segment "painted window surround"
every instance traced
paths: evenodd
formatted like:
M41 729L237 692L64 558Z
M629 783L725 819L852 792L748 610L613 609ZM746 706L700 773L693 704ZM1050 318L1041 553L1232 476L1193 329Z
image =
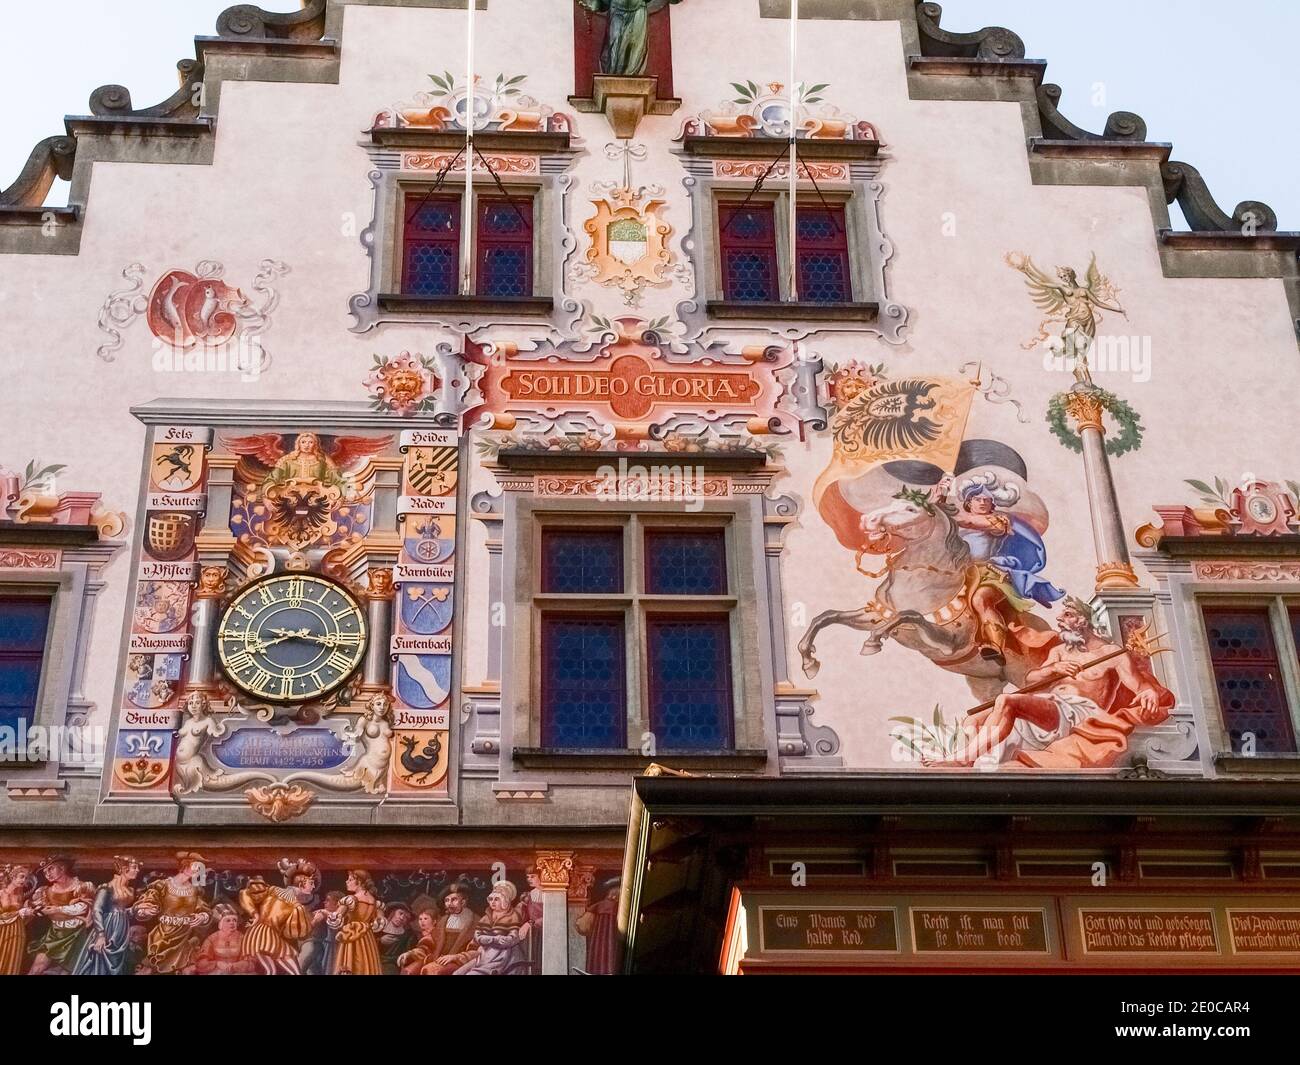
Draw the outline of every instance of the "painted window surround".
M548 472L575 468L564 453L502 457L489 466L501 491L480 491L470 499L469 515L483 526L488 561L487 602L506 604L505 624L489 624L486 634L486 660L480 677L463 677L461 777L487 779L496 795L544 798L552 785L605 788L625 786L633 773L654 760L635 751L621 756L622 764L605 770L585 760L573 770L565 766L523 767L513 757L514 748L528 745L533 716L527 693L515 679L529 676L530 636L511 620L531 617L534 577L519 557L522 529L531 537L537 510L611 514L610 503L602 501L536 498L536 482ZM733 734L735 750L753 749L754 757L731 755L717 766L732 771L815 774L844 772L840 741L833 728L814 722L814 693L791 676L782 561L786 531L797 521L801 505L791 496L768 494L780 466L732 467L729 461L694 455L709 475L731 471L732 498L708 503L692 518L731 521L730 564L747 577L747 583L729 585L754 620L738 629L746 688L737 703L744 725ZM681 516L681 503L642 504L624 509ZM686 768L697 763L690 755L670 759ZM591 472L602 459L587 457ZM756 686L750 683L755 662L758 670Z
M683 514L680 503L654 504L524 498L517 501L509 530L514 546L506 601L514 606L507 614L506 641L513 668L503 690L503 714L513 719L512 755L525 768L576 765L615 769L626 762L626 753L640 757L640 747L651 726L645 670L645 613L652 608L654 613L727 613L731 619L734 750L729 752L690 752L688 756L726 763L735 759L766 761L763 684L757 656L752 654L762 622L755 589L761 575L762 550L752 542L757 534L746 505L733 503L705 503L699 513ZM566 605L624 611L628 752L564 753L543 750L539 706L540 618L544 610L556 608L557 596L540 594L538 580L541 530L551 525L565 528L606 527L616 523L623 526L626 582L623 593L605 596L563 596ZM643 532L650 528L723 528L727 547L728 593L720 596L647 596L633 577L644 570Z
M533 204L533 297L521 300L477 297L427 300L400 296L404 195L421 194L436 183L437 171L403 169L406 153L366 143L373 169L368 173L373 192L373 216L359 238L370 260L369 288L350 297L351 332L364 333L383 323L401 322L443 326L461 334L471 334L489 325L531 328L548 319L559 329L571 331L587 312L584 304L568 295L566 270L578 247L569 196L576 179L567 173L577 152L573 147L543 152L526 145L510 154L536 158L538 165L527 174L497 173L507 192L530 197ZM501 195L491 176L476 165L474 173L475 195ZM463 196L466 182L463 169L446 175L439 193ZM495 149L483 152L490 160L499 153ZM452 156L456 149L438 149Z
M775 331L787 339L800 339L814 333L849 332L857 336L877 336L889 344L903 344L907 331L908 309L892 299L886 271L894 246L881 227L881 204L886 186L878 179L884 160L878 157L834 161L844 172L844 180L798 181L797 192L800 203L820 204L821 199L844 206L854 302L847 304L777 303L760 307L725 301L721 277L717 202L739 202L752 192L756 178L719 176L726 163L705 155L684 151L677 153L687 174L683 183L691 198L692 225L681 244L691 259L696 281L693 297L678 304L677 313L693 336L749 327ZM788 248L788 187L778 182L754 195L752 199L772 203L775 209L782 298L787 298Z
M95 600L105 586L100 573L122 544L111 540L99 540L92 534L83 542L42 545L42 529L28 526L20 547L0 539L0 593L50 597L51 611L35 715L31 724L46 729L56 726L79 728L86 726L96 707L83 693L86 659L94 616ZM102 751L92 745L61 750L55 743L44 760L33 762L0 762L0 779L11 798L30 796L50 797L66 790L68 776L99 777ZM50 553L55 557L53 566L31 564L33 559L47 560ZM77 755L83 749L87 758L62 762L64 754ZM7 563L26 561L21 567Z
M1170 720L1194 729L1200 759L1186 762L1184 769L1154 758L1149 763L1160 770L1208 776L1300 775L1300 754L1258 754L1252 757L1233 753L1220 710L1201 608L1208 606L1257 606L1278 603L1275 612L1286 613L1280 604L1297 605L1295 585L1275 574L1294 560L1252 556L1210 562L1153 551L1138 551L1135 556L1155 578L1155 593L1140 593L1158 608L1159 630L1167 633L1164 644L1173 648L1172 653L1155 658L1156 668L1168 671L1178 699ZM1293 659L1281 665L1294 725L1300 735L1300 670ZM1292 643L1288 632L1285 644L1279 640L1279 657L1283 659ZM1280 635L1281 619L1275 621L1275 635Z

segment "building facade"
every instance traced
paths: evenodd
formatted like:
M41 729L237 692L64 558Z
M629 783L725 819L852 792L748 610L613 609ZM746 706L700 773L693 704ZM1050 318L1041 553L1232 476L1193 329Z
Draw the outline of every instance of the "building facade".
M951 31L936 5L900 0L802 0L723 0L309 0L294 15L231 7L180 64L177 94L150 108L105 85L0 195L0 328L8 412L0 438L0 864L0 972L494 974L702 971L1300 968L1300 458L1289 410L1299 384L1300 240L1257 201L1227 211L1134 113L1114 112L1095 133L1062 115L1058 90L1010 30ZM69 181L68 207L44 205L55 180Z

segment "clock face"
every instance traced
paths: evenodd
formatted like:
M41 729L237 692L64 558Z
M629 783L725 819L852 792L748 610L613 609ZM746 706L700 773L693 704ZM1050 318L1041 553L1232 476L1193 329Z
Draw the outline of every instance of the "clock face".
M339 688L356 670L365 656L367 633L365 615L357 601L338 584L312 575L272 576L245 589L227 606L217 631L218 659L229 680L244 693L270 702L297 703L320 698Z

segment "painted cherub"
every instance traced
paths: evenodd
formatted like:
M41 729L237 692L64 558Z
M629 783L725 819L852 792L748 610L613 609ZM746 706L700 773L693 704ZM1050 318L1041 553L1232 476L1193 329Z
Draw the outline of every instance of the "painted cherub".
M1055 281L1035 265L1029 256L1019 253L1009 253L1004 257L1008 265L1024 274L1034 303L1047 314L1040 324L1040 333L1021 347L1029 351L1050 337L1052 323L1060 322L1062 326L1059 339L1062 355L1071 360L1074 374L1081 383L1092 385L1087 359L1095 340L1100 319L1099 311L1115 312L1127 317L1126 310L1117 302L1118 290L1099 269L1093 252L1083 284L1072 267L1057 267Z

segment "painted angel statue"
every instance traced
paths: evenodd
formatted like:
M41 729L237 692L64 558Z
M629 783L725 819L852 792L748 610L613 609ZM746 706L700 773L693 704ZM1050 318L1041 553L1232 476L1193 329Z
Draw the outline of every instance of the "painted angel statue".
M251 487L285 484L304 484L350 489L350 477L365 461L391 447L392 437L331 436L309 432L286 434L272 432L238 437L222 437L222 443L241 458L236 466L236 480Z
M1010 252L1005 258L1007 264L1025 274L1033 302L1047 314L1040 326L1040 333L1021 347L1030 350L1049 337L1051 323L1061 322L1063 326L1060 334L1061 354L1072 360L1073 372L1081 383L1092 384L1087 359L1096 337L1101 310L1128 315L1117 301L1118 291L1108 278L1100 272L1094 252L1082 285L1072 267L1056 267L1057 281L1037 267L1029 256Z
M682 0L576 0L581 6L595 13L609 15L609 26L601 57L601 74L638 77L645 75L648 61L649 31L649 16L671 3L678 3Z

